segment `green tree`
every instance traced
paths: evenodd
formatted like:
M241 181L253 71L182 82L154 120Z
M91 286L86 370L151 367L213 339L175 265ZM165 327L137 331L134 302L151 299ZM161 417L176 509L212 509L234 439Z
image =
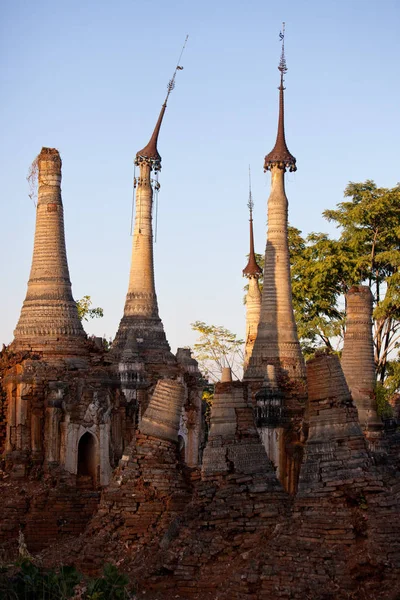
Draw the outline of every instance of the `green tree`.
M332 350L336 350L343 334L344 318L343 302L340 302L341 295L345 293L349 287L348 258L342 246L338 241L329 239L328 235L321 233L311 233L304 240L299 230L293 227L289 227L289 243L291 267L293 305L299 338L305 355L309 356L322 344Z
M236 334L221 326L209 325L201 321L196 321L190 325L193 330L198 332L200 336L197 343L194 344L194 358L198 361L200 370L207 379L216 382L220 380L222 369L226 367L230 367L233 375L236 379L240 378L242 373L244 356L243 351L244 341L237 338Z
M100 307L91 308L92 302L90 295L86 295L76 302L78 310L78 316L81 321L87 321L94 318L100 318L104 316L104 310Z

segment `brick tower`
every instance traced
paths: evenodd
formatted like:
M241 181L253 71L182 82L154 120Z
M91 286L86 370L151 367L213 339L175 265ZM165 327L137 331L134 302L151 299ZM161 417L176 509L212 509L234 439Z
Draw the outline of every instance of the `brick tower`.
M13 351L30 350L43 353L48 358L74 356L86 354L86 335L78 316L77 306L72 296L65 242L63 208L61 193L61 169L62 163L58 150L51 148L42 148L37 160L38 172L38 197L33 257L27 292L18 323L14 332Z
M268 203L268 234L265 254L264 279L260 320L252 354L245 375L246 380L263 380L269 363L275 366L278 381L283 378L303 383L305 379L305 367L298 339L292 303L288 238L288 202L285 191L285 170L296 171L296 160L289 151L285 140L284 117L284 76L287 70L284 51L284 43L282 43L282 52L279 67L281 73L279 91L279 113L277 137L273 150L265 157L264 170L271 172L271 191Z
M130 276L124 311L113 346L114 355L119 358L123 350L127 351L127 341L131 339L137 342L139 353L146 363L167 363L176 362L175 357L171 354L170 349L158 311L158 306L154 278L153 239L153 198L154 192L158 193L160 186L158 182L158 174L161 170L161 157L157 148L157 143L169 96L175 86L175 78L178 71L184 68L178 65L187 42L187 36L172 78L168 84L168 92L149 143L136 154L135 165L139 167L140 172L136 182L135 176L136 197L135 225L134 225Z
M262 270L257 263L254 250L253 219L253 204L250 179L250 171L249 173L249 200L248 204L250 219L249 217L250 231L250 242L249 259L247 264L243 271L243 276L247 278L249 282L248 291L246 297L246 335L245 352L244 369L246 369L251 356L257 332L259 322L261 306L261 295L258 280L262 275Z
M157 148L158 139L169 96L175 84L176 69L174 75L168 86L168 92L153 133L148 144L136 154L135 165L139 167L140 173L137 179L135 218L134 227L130 276L124 311L113 346L114 351L118 357L124 348L125 350L129 331L132 338L136 340L140 354L144 357L145 362L169 362L172 357L162 322L159 315L154 275L153 242L153 194L159 190L158 174L161 169L161 157Z
M357 407L361 427L368 437L382 430L382 423L377 413L377 406L375 394L375 374L374 351L372 332L372 314L373 302L371 290L368 286L354 285L349 290L346 296L346 311L347 315L345 336L341 362L343 371L354 402Z

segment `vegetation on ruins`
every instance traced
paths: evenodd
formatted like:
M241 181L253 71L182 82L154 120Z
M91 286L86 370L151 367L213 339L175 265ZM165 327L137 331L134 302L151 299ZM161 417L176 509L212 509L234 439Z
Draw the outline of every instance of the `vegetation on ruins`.
M240 379L244 358L243 349L244 341L237 338L236 334L221 326L209 325L201 321L196 321L190 325L194 331L198 332L200 337L193 347L193 353L194 357L198 362L200 370L206 379L208 379L212 382L216 382L220 380L223 368L230 367L234 378Z
M97 578L86 578L72 566L62 566L58 569L45 569L35 564L33 559L25 557L14 565L10 565L6 567L0 567L0 597L4 600L16 600L20 599L29 600L66 600L70 599L91 600L124 600L132 597L128 577L120 572L115 565L105 564L102 576Z
M104 310L100 307L92 307L92 303L91 296L86 295L76 302L78 310L78 316L81 321L87 321L94 318L102 318L104 315Z
M29 169L28 174L26 178L29 186L29 196L33 202L36 207L37 202L38 188L38 178L39 168L38 164L39 160L39 156L36 156L31 165Z

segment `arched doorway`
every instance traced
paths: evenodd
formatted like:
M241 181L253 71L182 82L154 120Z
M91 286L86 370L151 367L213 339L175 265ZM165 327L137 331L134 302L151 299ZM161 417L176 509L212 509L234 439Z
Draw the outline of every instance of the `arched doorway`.
M85 432L79 440L78 449L77 478L78 487L89 487L91 488L95 486L97 481L97 458L96 453L97 446L95 438L90 432Z

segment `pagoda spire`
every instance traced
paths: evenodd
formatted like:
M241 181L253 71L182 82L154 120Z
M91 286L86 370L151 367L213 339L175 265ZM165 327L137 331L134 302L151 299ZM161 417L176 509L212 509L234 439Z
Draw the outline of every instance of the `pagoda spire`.
M279 69L281 73L280 106L277 140L273 151L265 157L264 169L271 172L271 189L268 201L268 229L265 253L262 301L259 322L255 341L245 373L244 378L249 384L262 416L260 424L262 438L271 458L277 468L280 480L287 491L294 491L297 486L298 467L294 445L301 439L298 433L289 441L285 431L297 429L291 426L303 415L303 409L307 395L306 390L306 370L299 342L293 308L288 237L288 202L285 190L285 173L296 169L295 159L288 151L284 134L283 77L287 69L283 44Z
M253 213L254 203L252 198L251 183L251 178L250 165L249 167L249 199L247 205L249 209L250 238L250 245L249 258L248 262L246 266L243 270L243 276L249 278L253 277L258 278L262 276L262 270L257 263L255 255L254 246L253 223Z
M284 41L285 29L285 23L283 23L281 35L282 45L281 56L278 68L281 74L280 76L279 97L279 111L277 137L273 150L265 156L264 171L271 170L273 166L277 166L281 169L292 171L297 171L296 159L289 151L287 146L285 137L284 114L284 77L287 71L287 67L285 55Z
M124 312L113 346L119 355L126 348L128 339L136 340L140 352L148 353L148 359L152 360L149 354L159 353L169 356L170 348L166 338L162 322L159 316L154 274L153 243L153 225L152 221L153 205L153 187L157 193L160 186L157 179L158 173L161 169L161 158L157 147L158 137L170 94L175 86L176 73L183 68L179 63L187 41L187 36L172 78L168 84L167 95L161 109L155 128L148 144L136 154L135 165L139 166L140 172L139 177L134 181L137 185L135 219L134 226L131 265L129 283ZM156 179L151 179L154 171Z
M250 229L250 246L249 259L247 265L243 271L243 276L249 279L248 290L246 297L246 334L245 351L244 368L246 369L248 363L252 352L257 333L257 330L260 317L261 303L261 294L258 281L263 272L257 263L254 250L253 221L253 211L254 203L252 199L250 165L249 168L249 201L248 201Z
M32 262L26 297L23 304L20 317L14 333L13 349L39 351L59 358L86 354L86 335L78 315L77 305L72 296L65 241L63 206L61 194L61 171L62 163L58 149L43 147L35 162L38 170L38 199L36 211L36 226Z
M263 380L269 364L275 365L278 381L287 379L305 383L305 366L298 338L293 308L292 297L288 235L288 202L285 190L285 170L292 171L296 169L295 159L288 151L284 134L283 91L283 77L287 70L284 48L284 28L281 34L282 49L279 67L281 74L280 99L280 110L277 140L273 151L266 156L264 168L271 171L271 190L268 202L268 230L264 266L264 275L261 312L257 335L245 375L246 379ZM295 384L294 388L300 389L304 386Z

